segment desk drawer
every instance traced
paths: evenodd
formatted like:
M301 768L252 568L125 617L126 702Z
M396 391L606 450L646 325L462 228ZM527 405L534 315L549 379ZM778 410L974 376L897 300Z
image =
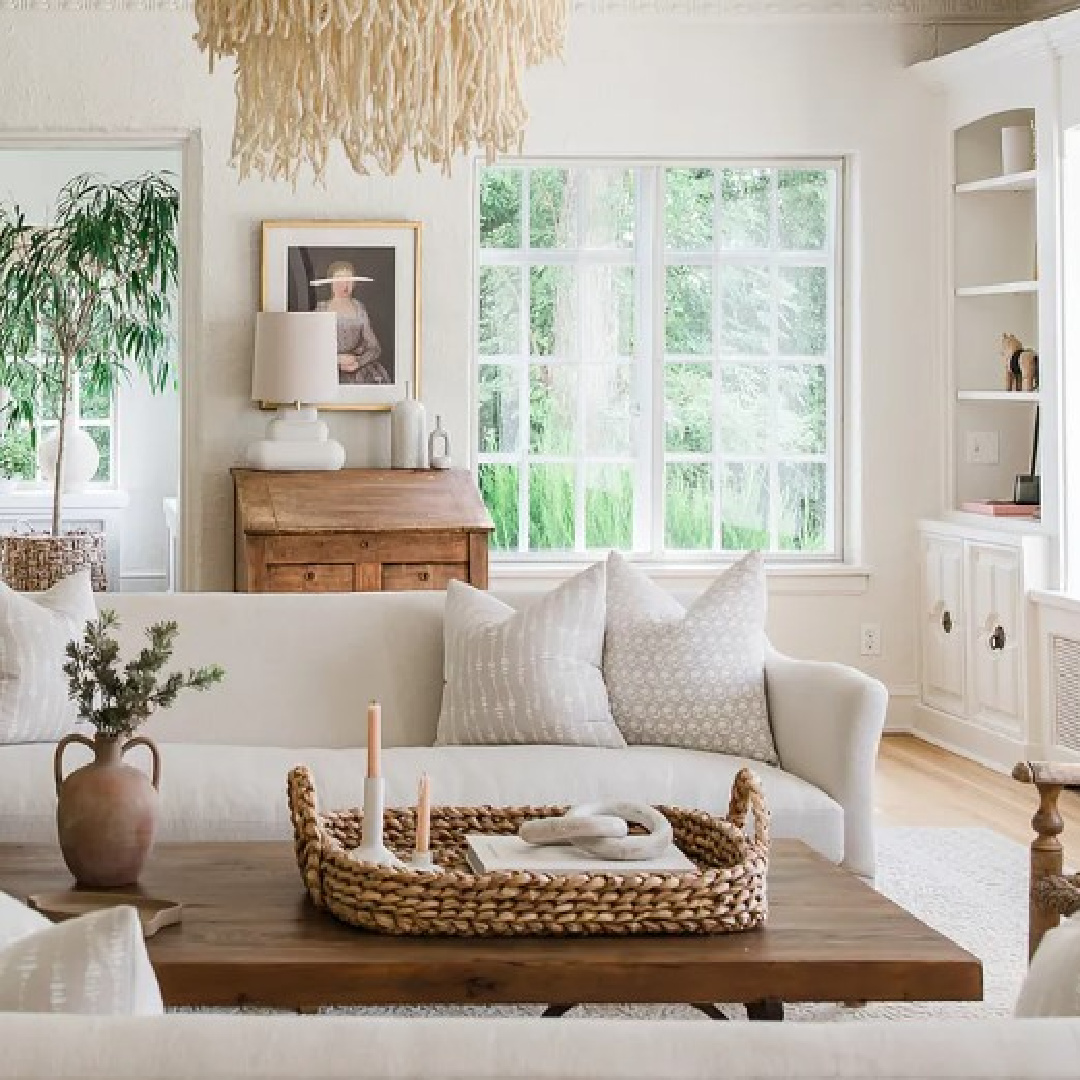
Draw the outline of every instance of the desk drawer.
M390 563L384 564L382 572L382 586L384 591L423 590L444 590L450 580L468 581L468 564L463 563L418 563L400 564Z
M269 591L278 593L289 592L354 592L355 582L355 567L350 564L310 564L278 565L272 564L267 567Z

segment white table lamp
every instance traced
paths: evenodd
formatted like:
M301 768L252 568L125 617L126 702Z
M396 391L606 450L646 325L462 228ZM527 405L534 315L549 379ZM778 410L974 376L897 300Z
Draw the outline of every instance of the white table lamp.
M333 399L338 391L337 346L337 315L332 312L263 312L258 314L252 382L252 399L261 403L269 402L279 405L276 416L269 423L266 438L250 444L247 450L247 463L250 468L270 470L337 470L345 464L345 452L340 443L330 439L327 425L318 419L315 403Z

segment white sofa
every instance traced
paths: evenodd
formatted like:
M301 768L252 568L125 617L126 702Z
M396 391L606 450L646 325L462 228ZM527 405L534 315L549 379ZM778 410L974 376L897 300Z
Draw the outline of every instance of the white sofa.
M337 1080L716 1080L1074 1080L1080 1071L1080 1020L783 1024L603 1020L355 1018L305 1017L169 1016L161 1018L101 1018L0 1014L0 1080Z
M181 630L175 663L184 666L218 662L226 668L226 682L204 694L186 693L171 711L154 716L145 731L163 744L163 813L158 839L211 841L283 839L291 835L284 792L286 771L299 762L311 766L324 807L358 806L365 767L365 710L370 698L383 702L389 803L412 804L420 772L431 774L435 802L447 804L549 804L618 795L720 811L726 809L732 777L746 761L706 752L638 746L620 750L553 746L433 747L442 685L442 593L291 595L178 593L174 594L107 594L98 602L118 612L127 644L133 648L146 624L166 618L178 620ZM866 878L873 875L872 786L874 763L885 714L886 692L878 682L848 667L792 660L771 651L766 665L769 709L782 769L752 763L763 778L776 836L798 838ZM0 745L0 841L50 841L56 836L51 744ZM69 769L80 763L81 747L71 749Z

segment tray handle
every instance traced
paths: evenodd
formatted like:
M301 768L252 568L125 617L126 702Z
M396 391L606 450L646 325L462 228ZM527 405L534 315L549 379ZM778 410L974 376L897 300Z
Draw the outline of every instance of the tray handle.
M317 796L311 771L305 766L298 766L289 771L287 782L288 800L293 827L297 858L303 880L316 907L324 909L321 868L323 850L326 844L324 831L319 821Z
M754 820L754 843L760 847L767 847L770 839L770 813L767 807L760 780L754 772L744 767L736 774L732 786L727 819L741 830L745 830L748 811L752 812Z

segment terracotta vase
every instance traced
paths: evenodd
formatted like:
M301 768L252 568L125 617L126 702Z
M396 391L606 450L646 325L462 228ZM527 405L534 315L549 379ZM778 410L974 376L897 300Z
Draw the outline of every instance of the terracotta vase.
M57 818L59 841L64 860L79 885L98 887L126 886L135 883L151 849L158 815L160 758L156 745L144 736L124 740L99 734L92 740L81 735L69 735L59 742L55 751L54 770L58 801ZM76 742L94 750L95 760L63 778L63 756L67 747ZM152 778L121 760L126 751L137 746L146 746L152 755Z

